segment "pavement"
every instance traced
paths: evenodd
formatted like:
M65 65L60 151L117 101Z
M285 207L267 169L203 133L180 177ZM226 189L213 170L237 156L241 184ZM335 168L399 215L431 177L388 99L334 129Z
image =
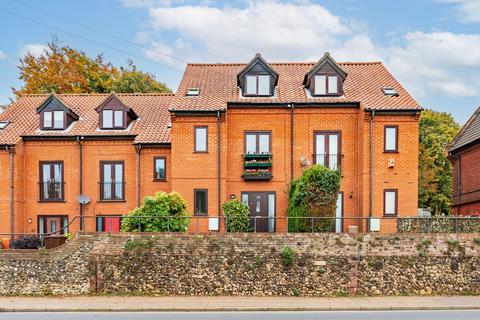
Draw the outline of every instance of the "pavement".
M1 296L0 301L0 312L133 312L137 311L152 312L199 312L211 311L215 312L226 311L369 311L406 310L480 310L480 296L446 296L372 297L307 298L299 297L228 297L224 296L210 297L186 297L182 296L168 297L147 297L137 296L133 297L113 296L50 297L9 297Z
M393 320L450 320L454 319L469 320L476 320L480 319L480 310L422 310L420 311L315 311L293 312L141 312L137 313L133 312L26 312L0 313L0 320L93 320L200 320L312 320L386 320L384 319Z

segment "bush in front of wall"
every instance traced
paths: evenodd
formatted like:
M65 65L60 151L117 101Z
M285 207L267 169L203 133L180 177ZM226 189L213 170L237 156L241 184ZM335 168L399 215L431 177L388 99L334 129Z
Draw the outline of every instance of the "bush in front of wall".
M292 181L289 187L288 194L288 207L287 212L289 225L288 227L290 232L327 232L332 231L335 224L335 215L337 198L340 187L340 172L321 165L314 165L305 170L299 179Z
M21 235L16 239L11 242L9 246L12 249L36 249L40 248L41 242L39 237L31 235Z
M225 223L227 232L248 232L249 226L249 218L250 214L248 206L241 202L237 200L231 200L223 204L223 212L225 219Z
M133 209L127 216L122 219L121 230L128 232L182 232L187 231L189 222L186 202L181 195L175 192L170 193L158 192L153 196L148 196L143 199L143 206Z

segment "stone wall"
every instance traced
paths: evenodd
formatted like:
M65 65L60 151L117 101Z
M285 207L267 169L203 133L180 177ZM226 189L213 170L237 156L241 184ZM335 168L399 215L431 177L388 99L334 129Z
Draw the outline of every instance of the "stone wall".
M10 251L0 254L0 294L85 294L89 293L112 294L213 295L291 295L314 296L436 294L480 294L480 235L440 235L416 236L404 235L386 237L325 234L253 234L197 235L102 234L98 235L82 235L56 250L22 253ZM293 253L292 265L284 251L287 246Z

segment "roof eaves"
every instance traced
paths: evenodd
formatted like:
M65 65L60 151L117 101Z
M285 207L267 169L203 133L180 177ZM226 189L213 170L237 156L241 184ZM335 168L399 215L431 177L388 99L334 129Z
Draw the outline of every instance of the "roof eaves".
M469 128L476 118L480 116L480 107L478 107L476 111L473 114L467 121L465 125L461 128L459 132L447 147L448 151L451 152L456 151L459 149L464 147L465 145L460 144L456 145L457 143L460 139L465 133L465 131ZM475 139L475 140L471 142L474 142L478 139Z

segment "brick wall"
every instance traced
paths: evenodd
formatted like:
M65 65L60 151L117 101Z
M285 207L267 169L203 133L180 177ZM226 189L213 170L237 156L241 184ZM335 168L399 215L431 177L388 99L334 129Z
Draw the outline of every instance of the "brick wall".
M458 153L457 158L453 158L453 195L454 205L452 209L454 214L467 215L475 215L480 216L480 160L480 146L478 143L477 145L467 149ZM460 174L460 190L458 190L458 186L459 172ZM459 171L459 166L461 167Z
M222 155L222 202L232 197L240 199L241 193L255 191L274 192L276 196L277 231L281 232L287 229L281 219L286 216L287 200L286 193L291 177L291 110L286 108L230 108L226 114L226 122L222 119L222 150L227 150ZM369 115L360 109L348 108L299 108L294 110L294 141L293 160L294 178L300 177L303 169L299 158L304 157L313 163L314 131L338 131L341 135L341 151L342 173L341 188L344 198L344 218L368 217L369 205ZM374 119L373 142L374 146L373 183L373 216L382 218L384 209L383 189L398 189L398 216L415 216L417 211L418 175L418 116L393 116L377 115ZM193 211L193 188L204 188L209 190L209 214L215 216L217 212L217 128L216 117L192 117L175 117L172 128L172 160L174 164L172 190L178 191L185 196L189 205L189 212ZM271 131L272 167L272 179L268 181L243 181L242 174L243 170L244 136L246 131ZM197 154L193 153L194 129L195 125L207 125L209 129L209 154ZM384 153L384 125L397 125L399 129L398 153ZM381 228L387 232L395 232L395 223L383 219ZM345 223L344 230L350 225L359 225L362 229L365 220L350 219ZM394 167L387 166L390 159L394 161Z
M187 200L189 214L194 212L194 189L208 189L208 217L219 216L218 203L222 204L230 198L240 199L242 192L262 191L275 193L276 198L275 209L277 220L276 231L286 232L285 220L287 204L286 192L291 178L291 110L286 108L240 109L230 109L221 116L221 191L218 195L217 116L172 116L171 148L141 148L141 198L159 191L177 191ZM79 205L76 197L79 193L79 147L76 141L27 141L16 145L15 152L15 231L20 232L37 232L37 215L68 215L70 220L79 215ZM303 169L299 158L304 157L313 163L314 131L337 131L341 133L341 156L342 170L341 189L344 201L344 218L368 217L369 202L369 115L358 108L324 108L296 108L294 116L294 141L293 160L294 178L299 177ZM418 116L392 116L378 115L374 117L373 216L383 216L383 189L398 189L398 216L416 216L418 184ZM132 141L104 141L83 141L84 183L83 193L91 197L91 202L83 208L87 230L95 230L95 215L125 214L138 205L137 153ZM269 181L246 181L242 178L245 131L271 131L273 162L272 168L273 178ZM64 161L65 201L52 203L39 202L39 161L54 161ZM125 161L125 201L115 202L99 201L100 161ZM399 152L395 154L384 152L384 125L399 125ZM9 232L9 193L8 184L0 187L0 231ZM194 153L194 128L198 125L208 126L208 153ZM153 181L153 160L155 156L166 156L167 178L164 182ZM8 153L0 150L0 169L3 175L8 175ZM350 225L359 225L364 231L363 220L350 220L344 224L344 230ZM382 231L394 231L394 224L384 220L381 225ZM200 228L207 231L207 219L201 219ZM69 231L76 231L80 224L76 222ZM392 169L387 166L390 159L396 163Z
M79 230L79 221L78 217L80 213L79 204L76 198L80 193L79 150L78 142L70 141L30 141L17 144L14 157L15 187L15 233L36 233L38 229L38 215L66 215L72 223L69 229L70 233ZM137 206L138 193L137 188L138 171L137 152L131 141L83 141L83 194L90 197L91 202L84 206L85 230L95 231L95 216L100 215L124 215ZM147 195L152 195L158 191L171 192L169 177L171 177L170 148L144 148L141 152L141 199ZM108 202L100 201L100 162L105 160L118 161L124 161L125 167L125 201L115 202ZM39 161L63 161L64 175L64 201L56 202L39 202ZM0 232L10 232L9 203L9 161L8 154L3 150L0 154L0 169L5 182L0 187ZM167 165L167 182L153 181L153 159L156 155L166 157Z

